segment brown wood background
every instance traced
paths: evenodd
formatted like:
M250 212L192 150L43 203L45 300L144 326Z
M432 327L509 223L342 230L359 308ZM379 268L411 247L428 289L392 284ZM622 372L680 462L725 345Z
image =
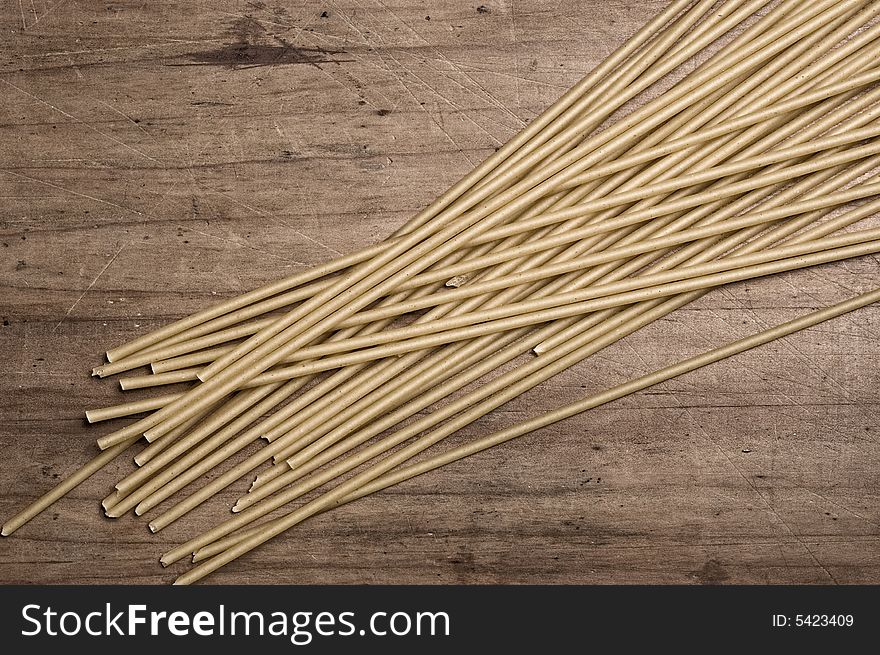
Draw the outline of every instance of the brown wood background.
M11 0L0 7L0 232L2 236L2 326L0 330L0 515L6 517L95 454L94 439L109 427L85 425L82 410L121 401L115 382L88 377L104 349L228 296L374 241L392 230L518 130L658 10L663 1L524 0L424 3L405 0L154 2L133 1ZM210 577L214 583L717 583L880 583L880 421L878 415L880 308L872 307L637 395L312 520ZM871 257L721 289L551 381L471 427L465 437L479 435L608 385L879 284L880 260ZM127 458L96 476L11 538L0 540L0 583L168 583L185 565L163 571L156 558L170 546L223 518L249 479L156 536L139 519L105 520L97 502L132 464Z

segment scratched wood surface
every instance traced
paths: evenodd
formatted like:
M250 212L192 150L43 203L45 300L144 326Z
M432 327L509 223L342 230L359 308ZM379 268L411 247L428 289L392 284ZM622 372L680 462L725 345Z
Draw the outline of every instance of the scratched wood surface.
M539 0L422 3L409 0L218 2L12 0L0 6L0 233L2 237L2 326L0 330L0 515L6 517L95 454L94 439L109 428L84 424L82 410L121 401L114 383L88 377L103 350L218 300L311 264L360 248L387 234L518 130L659 9L663 1ZM209 578L215 583L718 583L880 583L880 420L878 416L880 309L872 307L613 404L308 522ZM878 285L880 264L871 257L722 289L614 346L473 425L460 438L474 437L645 371ZM140 519L105 520L96 503L132 465L128 457L93 478L0 546L0 583L168 583L185 565L163 571L156 559L168 547L221 520L248 484L245 480L157 536Z

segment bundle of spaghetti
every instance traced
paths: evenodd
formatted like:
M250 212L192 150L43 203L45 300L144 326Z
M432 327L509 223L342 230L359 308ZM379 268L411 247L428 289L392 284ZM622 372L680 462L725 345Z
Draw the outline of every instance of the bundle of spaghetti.
M92 374L105 377L149 366L150 373L119 378L123 390L183 384L183 389L85 413L90 422L147 413L99 439L100 455L2 526L7 536L142 438L149 442L135 457L136 469L118 482L102 503L107 516L142 515L204 479L148 523L156 533L245 476L260 472L233 509L235 516L162 555L165 566L191 554L201 563L177 580L192 583L308 517L687 371L876 301L875 292L670 367L473 443L414 464L409 461L509 401L720 285L880 252L880 227L851 228L880 211L880 2L857 0L677 0L497 152L383 242L229 300L113 349ZM263 445L233 466L226 461L256 442ZM312 499L295 507L301 497L321 489Z

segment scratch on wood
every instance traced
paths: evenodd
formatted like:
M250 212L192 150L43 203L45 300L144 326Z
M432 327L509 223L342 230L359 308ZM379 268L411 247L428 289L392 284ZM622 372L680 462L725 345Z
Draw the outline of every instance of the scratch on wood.
M75 123L79 124L109 140L155 163L161 164L161 162L132 146L114 137L99 130L89 123L69 113L54 105L6 80L0 80L5 84L15 89L21 93L44 105L70 119Z
M55 189L60 190L73 195L84 198L103 204L117 208L135 214L139 216L143 216L142 212L136 210L113 202L66 188L56 184L13 171L0 169L0 172L18 177Z
M52 13L61 6L67 2L67 0L60 0L51 6L44 12L38 16L35 16L34 22L30 26L26 26L26 29L30 29L37 24L44 18Z
M116 252L107 263L99 272L87 287L67 311L60 321L55 326L52 330L54 334L62 324L70 315L84 297L95 285L100 278L109 268L129 243L124 243Z

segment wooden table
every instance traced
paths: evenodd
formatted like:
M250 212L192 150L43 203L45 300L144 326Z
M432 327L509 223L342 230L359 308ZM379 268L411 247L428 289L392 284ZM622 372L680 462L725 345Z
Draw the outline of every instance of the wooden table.
M85 425L82 410L122 401L113 381L88 377L104 350L220 299L368 244L392 230L499 146L664 5L662 1L534 0L432 3L430 11L414 0L219 2L19 0L0 8L0 174L2 265L0 514L6 517L94 455L94 439L109 427ZM880 417L880 308L872 307L594 411L308 522L209 578L214 583L880 583ZM878 285L878 258L867 258L720 289L570 370L472 426L461 438L480 435L635 375ZM222 519L251 480L242 480L212 502L155 536L133 517L105 520L96 503L132 465L127 457L91 479L0 546L0 583L168 583L186 564L163 570L156 561L160 552Z

